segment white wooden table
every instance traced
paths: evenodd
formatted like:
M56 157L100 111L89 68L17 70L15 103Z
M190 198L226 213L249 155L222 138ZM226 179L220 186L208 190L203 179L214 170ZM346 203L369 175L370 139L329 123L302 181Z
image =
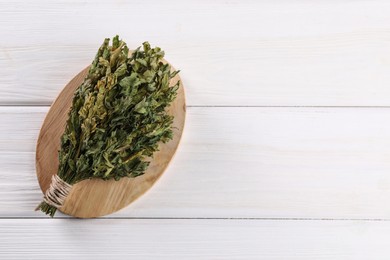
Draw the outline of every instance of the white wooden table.
M273 1L112 1L21 1L0 1L0 259L371 259L390 259L390 0L334 1L283 0ZM164 49L170 62L179 69L186 88L187 100L187 123L181 147L169 168L157 184L144 196L122 211L100 219L80 220L58 214L53 220L34 210L42 195L35 176L35 144L42 121L52 101L67 82L91 61L102 40L118 34L132 47L137 47L145 40Z

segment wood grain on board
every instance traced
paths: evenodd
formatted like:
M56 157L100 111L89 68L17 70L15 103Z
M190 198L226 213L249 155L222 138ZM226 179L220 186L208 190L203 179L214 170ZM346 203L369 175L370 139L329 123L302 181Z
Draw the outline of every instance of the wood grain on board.
M72 189L60 210L63 213L77 217L84 218L97 217L113 213L128 205L144 193L152 186L165 170L174 155L179 144L184 126L186 109L183 85L181 83L178 91L178 95L168 109L168 113L174 116L172 128L173 134L173 139L165 144L161 143L159 146L159 151L155 152L148 168L144 175L134 178L122 178L118 181L112 180L91 179L82 181L73 185ZM36 150L36 167L39 184L44 193L49 187L52 175L57 174L58 168L58 151L60 147L60 139L64 131L75 89L82 83L87 73L89 68L86 68L72 79L65 87L54 102L49 111L44 121L38 138ZM171 85L174 85L180 79L178 75L171 79Z

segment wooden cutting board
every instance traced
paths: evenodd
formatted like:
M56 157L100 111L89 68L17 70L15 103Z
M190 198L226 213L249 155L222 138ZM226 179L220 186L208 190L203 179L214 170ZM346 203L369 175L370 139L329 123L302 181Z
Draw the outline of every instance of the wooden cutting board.
M63 206L60 211L66 214L81 218L92 218L110 214L119 210L128 205L147 191L157 180L161 176L173 157L180 141L185 122L186 108L183 84L180 84L177 97L168 109L169 114L174 115L173 130L173 139L167 143L159 145L160 150L156 152L149 166L144 175L134 178L122 178L118 181L112 180L106 181L99 179L91 179L82 181L74 185ZM72 79L64 88L52 105L44 121L38 138L36 152L36 171L40 187L43 193L50 187L52 174L57 174L59 162L58 157L58 151L60 147L60 140L65 128L68 112L70 108L75 89L80 85L87 74L89 67L87 67ZM180 78L178 74L170 81L173 86Z

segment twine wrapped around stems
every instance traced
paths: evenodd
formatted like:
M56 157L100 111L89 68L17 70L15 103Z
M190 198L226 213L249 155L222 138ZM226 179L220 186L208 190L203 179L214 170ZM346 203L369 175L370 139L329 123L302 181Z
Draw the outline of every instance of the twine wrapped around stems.
M69 184L63 180L56 174L55 174L53 175L52 176L52 180L50 186L46 191L44 195L43 201L52 206L58 209L60 209L63 205L65 200L73 186ZM38 207L36 210L39 210L39 205Z

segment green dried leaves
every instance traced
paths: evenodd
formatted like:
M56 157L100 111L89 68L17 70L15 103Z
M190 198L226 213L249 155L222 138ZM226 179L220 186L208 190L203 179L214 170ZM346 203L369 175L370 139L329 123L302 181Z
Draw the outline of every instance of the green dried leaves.
M169 65L162 62L164 53L159 47L151 48L148 42L143 43L143 49L138 48L128 57L129 51L125 43L116 36L112 42L112 46L109 46L109 39L105 39L94 60L84 81L75 93L65 131L61 140L61 148L59 152L59 164L58 176L69 184L73 184L82 180L90 178L113 179L118 180L123 177L135 177L143 174L149 164L147 158L153 156L154 152L158 150L158 144L172 139L172 127L173 117L166 113L166 109L175 98L180 83L178 82L173 86L169 86L170 81L179 71L172 71ZM54 215L53 210L45 205L40 208L45 212Z

